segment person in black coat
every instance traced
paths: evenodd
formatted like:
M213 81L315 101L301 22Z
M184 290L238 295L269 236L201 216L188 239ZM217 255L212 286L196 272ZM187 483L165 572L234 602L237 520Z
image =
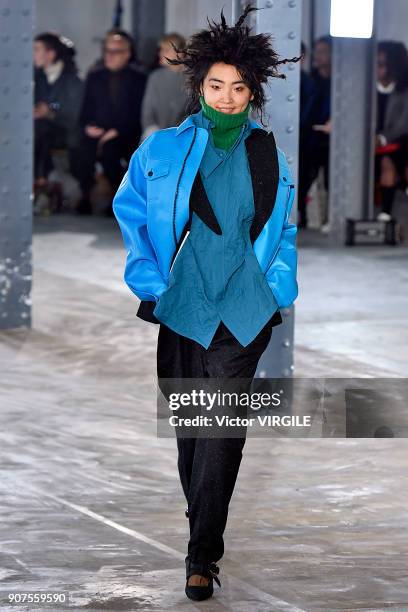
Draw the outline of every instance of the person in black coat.
M34 165L36 183L46 185L48 175L53 167L51 155L52 148L63 148L68 150L71 162L74 149L78 144L78 123L83 91L83 83L77 74L77 70L74 59L75 50L71 41L56 34L46 32L36 36L34 44L34 134L35 138Z
M80 182L83 196L78 207L79 213L91 213L89 196L94 183L95 163L98 158L114 193L117 189L125 171L122 160L129 161L131 155L138 145L141 133L140 117L141 107L147 77L131 65L135 55L132 38L124 31L116 29L108 32L105 38L103 50L103 66L90 71L86 81L84 98L80 118L82 134L77 160L76 176Z
M302 78L301 102L302 110L300 120L300 152L298 208L300 213L299 218L299 227L307 227L306 201L308 193L321 168L324 172L324 186L327 194L329 187L329 158L331 98L331 39L328 35L315 40L313 52L313 68L308 79ZM322 231L327 231L328 227L327 201L321 208Z
M377 187L377 195L380 196L381 211L376 218L381 221L390 221L392 217L392 208L398 186L406 188L408 175L407 169L408 161L408 52L404 43L395 41L382 41L378 43L377 76L377 103L376 149L375 172Z

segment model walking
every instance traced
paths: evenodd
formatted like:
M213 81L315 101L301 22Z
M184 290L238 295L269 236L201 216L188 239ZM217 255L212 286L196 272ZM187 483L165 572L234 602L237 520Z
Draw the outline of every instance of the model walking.
M160 324L157 355L158 378L253 378L260 358L270 340L273 326L282 322L279 309L290 306L297 296L295 226L288 221L294 197L294 187L285 155L276 146L273 135L249 117L250 108L262 111L265 100L262 85L271 77L284 77L277 72L277 65L300 58L279 61L266 34L251 35L244 21L249 12L256 9L248 6L235 25L229 28L221 12L221 23L209 22L209 28L193 35L173 63L184 64L190 97L189 116L177 127L157 131L144 140L132 157L129 168L114 199L114 211L122 232L127 253L125 281L141 301L138 314L143 319ZM178 438L178 467L183 490L187 500L190 535L186 560L186 595L196 601L212 596L214 578L220 586L217 562L224 554L223 535L227 521L228 509L240 465L245 438Z

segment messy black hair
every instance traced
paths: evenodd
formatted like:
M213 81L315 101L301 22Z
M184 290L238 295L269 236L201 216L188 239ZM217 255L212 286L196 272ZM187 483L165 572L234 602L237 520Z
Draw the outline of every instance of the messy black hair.
M408 53L404 43L390 40L378 41L377 53L383 53L386 59L387 73L391 80L395 81L397 91L404 91L408 86Z
M203 29L191 36L183 50L172 44L178 56L176 60L167 59L169 63L176 65L184 65L184 72L187 78L186 84L190 98L187 107L187 113L194 112L198 108L201 86L212 65L219 62L235 66L241 77L254 96L252 107L262 113L266 100L262 85L267 82L269 77L286 78L286 75L278 73L277 65L300 61L301 57L280 60L278 55L271 45L271 35L263 34L250 35L251 28L243 23L249 13L258 9L248 4L234 26L228 26L222 9L220 23L212 22L207 18L209 29Z

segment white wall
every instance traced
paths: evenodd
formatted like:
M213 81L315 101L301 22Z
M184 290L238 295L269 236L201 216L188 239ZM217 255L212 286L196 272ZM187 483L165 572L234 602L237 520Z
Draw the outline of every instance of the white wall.
M318 38L322 36L328 35L330 31L330 16L331 0L315 0L315 37Z
M74 41L77 51L77 57L78 65L82 74L86 71L91 64L100 56L100 49L101 41L105 32L112 27L115 4L115 0L36 0L36 13L35 34L49 30L65 35ZM124 29L130 30L131 24L131 0L125 0L122 17Z
M83 73L99 55L101 40L105 31L111 27L115 4L115 0L36 0L37 14L35 32L53 30L66 35L75 42L78 53L78 64ZM206 16L218 20L222 6L229 24L230 23L232 2L228 0L166 0L166 31L177 31L187 37L196 30L206 26ZM408 0L378 0L378 16L377 23L379 39L389 38L403 41L408 45L408 29L406 25L408 18ZM315 35L318 37L329 33L330 9L330 0L315 0ZM310 46L309 35L310 27L309 8L311 0L303 0L302 39ZM131 7L134 0L124 0L123 26L127 29L131 30Z
M232 2L228 0L167 0L166 5L166 24L165 26L166 32L175 31L186 37L190 36L194 31L207 26L206 16L219 22L220 11L224 7L225 16L228 23L231 23Z
M378 40L390 39L404 42L408 48L408 4L407 0L377 0L378 4L377 10L378 12L377 24L378 36Z

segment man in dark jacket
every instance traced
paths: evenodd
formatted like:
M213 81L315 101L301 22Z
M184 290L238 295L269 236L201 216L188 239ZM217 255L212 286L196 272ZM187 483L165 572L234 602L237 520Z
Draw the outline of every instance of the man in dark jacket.
M104 65L100 68L93 70L88 74L80 120L82 135L78 158L76 174L80 182L83 195L77 211L84 214L92 212L89 197L94 183L95 163L98 158L103 167L104 173L114 192L118 187L125 171L122 160L128 161L138 144L141 135L140 114L146 79L145 75L130 65L134 58L133 39L123 30L111 30L105 37L103 52Z

